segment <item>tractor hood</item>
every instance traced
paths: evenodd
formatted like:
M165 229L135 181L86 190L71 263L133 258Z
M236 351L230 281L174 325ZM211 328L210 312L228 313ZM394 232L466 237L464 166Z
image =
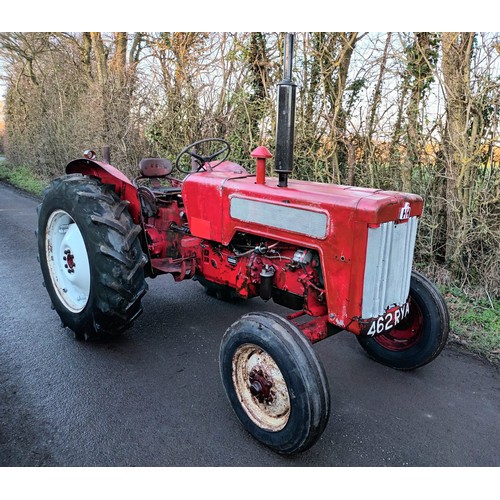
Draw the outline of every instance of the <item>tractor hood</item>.
M286 188L278 187L278 178L267 177L265 184L256 184L254 176L249 175L242 169L237 173L219 172L215 171L193 174L185 179L182 192L190 228L193 235L228 245L237 231L260 235L304 245L304 238L317 247L318 242L338 233L352 230L352 224L359 223L373 227L386 222L401 220L402 211L406 209L405 218L422 215L422 197L413 194L337 185L291 180Z

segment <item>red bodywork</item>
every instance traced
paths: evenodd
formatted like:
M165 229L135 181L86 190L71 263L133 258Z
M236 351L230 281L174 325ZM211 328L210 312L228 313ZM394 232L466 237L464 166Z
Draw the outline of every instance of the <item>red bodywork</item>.
M88 159L78 159L69 163L66 168L66 174L78 173L99 178L105 184L113 185L120 198L130 201L129 210L135 223L138 224L140 220L140 203L137 194L137 189L127 177L118 169L106 163Z
M136 186L113 166L90 160L77 160L68 164L67 173L77 172L98 177L105 183L113 185L120 197L130 202L130 212L135 222L142 225L145 235L144 242L150 261L150 275L171 273L176 280L198 277L209 282L231 287L244 299L260 295L264 272L272 268L273 299L278 303L283 293L286 306L291 299L299 298L297 309L301 309L288 318L298 323L302 314L315 317L301 326L303 333L314 342L328 336L327 324L359 334L365 332L368 324L361 322L363 289L368 229L390 221L405 223L400 217L401 209L409 204L412 216L421 216L423 203L419 196L404 193L291 180L286 188L277 187L277 178L263 177L261 164L257 180L239 165L226 161L207 171L190 174L183 181L182 190L158 198L156 215L141 217L141 207ZM324 230L309 233L308 218L324 222ZM279 220L279 214L298 215L300 222ZM299 266L297 256L307 250L312 252ZM245 216L233 216L237 206L243 206ZM251 241L247 252L241 247L241 240ZM262 212L269 209L269 221L262 221Z

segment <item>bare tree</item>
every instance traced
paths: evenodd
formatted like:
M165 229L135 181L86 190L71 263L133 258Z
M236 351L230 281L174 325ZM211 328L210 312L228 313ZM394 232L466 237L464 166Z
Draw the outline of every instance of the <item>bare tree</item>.
M500 268L500 133L500 37L498 33L399 33L311 32L296 34L294 77L297 87L294 176L321 182L338 182L415 192L424 196L425 209L420 228L419 263L444 269L445 274L460 284L482 283L495 293L500 293L500 273L490 271ZM133 176L141 155L175 157L185 145L203 137L222 136L231 142L234 160L251 169L255 166L248 153L260 143L274 150L276 85L280 81L284 33L268 32L215 33L203 32L116 32L48 33L0 33L0 54L6 70L6 153L10 163L29 165L34 174L47 178L63 172L65 163L89 147L99 150L104 143L111 145L113 162Z

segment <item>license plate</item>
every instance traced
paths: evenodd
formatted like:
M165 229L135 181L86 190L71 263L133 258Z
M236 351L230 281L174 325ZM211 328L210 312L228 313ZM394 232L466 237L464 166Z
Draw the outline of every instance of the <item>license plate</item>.
M409 301L401 306L393 309L388 310L384 315L380 316L372 322L366 334L369 336L374 336L385 332L390 330L408 316L410 310L410 306Z

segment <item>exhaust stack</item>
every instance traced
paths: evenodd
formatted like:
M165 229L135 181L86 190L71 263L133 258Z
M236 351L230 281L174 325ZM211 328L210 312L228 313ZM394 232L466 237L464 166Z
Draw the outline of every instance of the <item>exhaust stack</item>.
M275 161L275 170L279 178L278 187L287 187L288 175L293 169L294 126L295 116L296 86L292 81L293 51L294 33L287 33L285 39L283 69L283 79L278 85L278 101Z

